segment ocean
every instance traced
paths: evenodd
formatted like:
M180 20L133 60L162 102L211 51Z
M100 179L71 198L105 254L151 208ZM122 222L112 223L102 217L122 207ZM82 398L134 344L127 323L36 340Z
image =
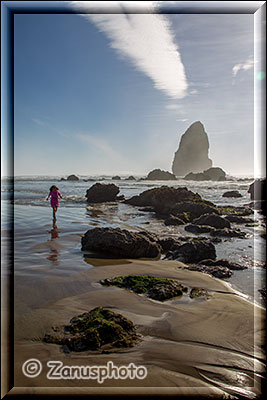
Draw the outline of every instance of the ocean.
M38 281L43 277L70 276L74 273L107 264L106 260L98 260L85 254L81 250L81 236L90 228L108 226L137 231L146 230L165 237L187 235L196 236L185 231L183 226L165 226L162 220L154 217L153 213L140 211L138 208L119 202L88 205L85 198L86 190L97 182L116 184L120 190L119 195L124 195L126 199L139 194L148 189L165 185L175 187L185 187L218 205L226 205L241 206L250 204L250 197L248 191L249 185L254 181L253 177L234 178L221 182L202 181L202 182L180 180L174 181L146 181L142 180L130 181L123 177L119 180L112 180L112 176L80 176L79 181L61 181L59 176L21 176L14 179L14 201L12 200L13 190L8 179L3 179L1 188L2 202L2 243L3 249L8 239L14 210L14 263L15 275L19 280L29 276L38 287ZM247 269L240 271L234 271L232 277L227 280L232 286L250 300L258 304L264 304L258 290L264 286L265 278L265 262L266 248L264 234L265 229L263 216L256 210L254 214L255 226L236 225L232 223L232 227L238 227L248 235L245 239L234 238L230 239L223 239L221 243L216 244L217 259L222 258L245 265ZM60 203L57 215L57 230L53 229L52 222L52 210L46 198L53 183L57 185L63 197ZM239 198L228 198L222 197L223 193L229 190L237 190L243 195ZM36 302L42 304L42 299L35 298Z

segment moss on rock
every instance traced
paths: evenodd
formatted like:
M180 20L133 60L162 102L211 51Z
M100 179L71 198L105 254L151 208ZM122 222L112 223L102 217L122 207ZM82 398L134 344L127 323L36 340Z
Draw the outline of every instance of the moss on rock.
M70 324L59 328L53 329L53 333L44 335L43 341L49 343L53 343L67 346L69 350L78 352L82 351L99 349L105 345L109 345L112 347L132 347L139 339L134 324L129 320L123 316L115 312L101 307L97 307L89 312L84 313L74 317L70 320Z
M112 285L131 290L135 292L135 293L144 294L148 297L155 300L163 301L174 297L183 295L188 289L176 280L164 278L149 276L151 275L130 275L126 276L121 276L113 278L108 278L100 281L101 284L109 286Z

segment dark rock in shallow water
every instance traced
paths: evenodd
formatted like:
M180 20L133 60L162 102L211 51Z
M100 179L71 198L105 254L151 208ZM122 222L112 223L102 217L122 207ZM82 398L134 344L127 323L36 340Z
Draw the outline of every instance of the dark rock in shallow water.
M249 186L248 193L250 193L251 200L266 200L266 179L257 179Z
M113 175L112 180L121 180L121 177L119 176L114 176Z
M230 228L230 222L224 218L214 213L212 214L202 215L202 216L196 219L194 219L192 223L196 225L205 225L220 229L226 228Z
M55 329L53 333L44 335L43 341L49 343L62 344L67 350L79 352L89 350L97 350L104 346L109 345L113 347L132 347L140 338L136 332L136 329L133 323L122 315L101 307L98 307L88 312L72 318L69 325Z
M242 270L247 269L247 266L244 266L234 262L231 262L225 259L214 260L210 259L205 259L207 260L202 260L200 264L202 265L211 266L220 266L229 268L231 270Z
M142 233L130 232L126 230L122 230L119 228L110 228L94 228L87 231L82 239L82 250L86 250L95 252L98 254L108 255L120 258L158 258L161 253L161 248L154 240L153 242L146 233Z
M130 275L126 276L121 276L113 278L109 278L99 281L103 285L114 285L119 287L128 289L140 294L145 294L146 296L155 300L163 301L177 296L181 296L185 291L186 293L188 289L176 280L150 276L151 275Z
M172 171L174 175L179 176L184 176L190 172L201 172L206 169L212 166L212 161L208 157L209 147L209 143L207 133L205 132L203 124L199 120L190 126L182 136L179 145L179 147L175 154L172 166Z
M230 237L246 238L246 233L239 230L240 229L234 229L224 228L222 229L216 229L209 234L212 236Z
M129 177L125 179L125 180L129 181L127 180L131 181L131 180L135 181L137 179L133 176L129 176Z
M173 174L167 171L165 171L158 169L156 169L148 173L146 180L176 180L176 176Z
M208 233L215 229L215 228L211 227L213 226L201 225L190 224L186 226L185 227L184 229L189 232L196 234L201 233Z
M214 266L199 265L195 266L188 266L187 269L194 271L196 271L206 273L215 277L215 278L224 279L229 278L231 277L233 273L232 272L229 268L220 266Z
M236 197L234 198L242 197L241 193L236 190L232 191L228 191L223 194L222 197Z
M94 203L109 202L118 200L118 196L117 196L120 190L115 184L106 184L96 183L91 187L87 190L86 194L87 202L90 203Z

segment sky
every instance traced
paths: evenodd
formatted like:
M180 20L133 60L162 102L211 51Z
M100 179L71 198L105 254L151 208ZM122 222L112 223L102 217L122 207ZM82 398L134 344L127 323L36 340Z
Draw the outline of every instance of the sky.
M123 2L118 4L121 14L81 14L81 3L84 7L87 2L66 2L66 6L73 10L74 14L16 14L14 25L14 97L15 101L14 142L14 175L62 175L131 174L144 175L156 168L171 171L172 162L182 135L193 122L201 120L208 135L210 147L209 154L214 167L221 167L230 175L253 174L254 116L254 31L253 14L161 14L155 2L147 2L149 8L158 12L147 14L130 14L123 6Z

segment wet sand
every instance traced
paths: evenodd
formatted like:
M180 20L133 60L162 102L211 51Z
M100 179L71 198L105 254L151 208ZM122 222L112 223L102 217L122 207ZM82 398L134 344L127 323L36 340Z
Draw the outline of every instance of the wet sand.
M262 346L265 342L265 309L250 302L224 282L205 274L183 269L183 264L175 261L120 260L119 264L114 260L100 260L93 267L61 276L45 274L38 280L35 275L17 275L15 281L15 387L10 393L30 393L103 394L107 393L164 394L189 395L195 397L208 395L214 398L222 398L224 393L239 394L251 399L261 392L261 376L264 371L264 355ZM123 349L107 354L100 354L96 352L64 353L59 345L42 343L41 339L52 326L67 324L72 317L98 306L108 307L133 321L142 337L141 342L131 349ZM124 289L113 287L103 287L98 283L100 279L133 273L175 278L188 287L200 287L209 290L210 299L190 299L188 295L165 302L157 302ZM146 379L124 380L106 379L101 385L94 380L49 380L46 376L48 369L46 363L52 360L62 361L64 365L106 365L109 360L118 366L133 363L147 368L148 373ZM26 378L22 372L22 363L31 358L38 358L44 367L41 373L37 378Z

